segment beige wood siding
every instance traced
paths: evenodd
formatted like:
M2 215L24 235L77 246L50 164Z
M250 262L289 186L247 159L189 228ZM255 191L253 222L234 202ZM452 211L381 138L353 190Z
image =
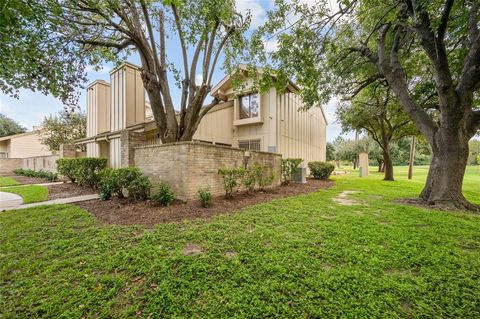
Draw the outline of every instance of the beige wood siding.
M110 86L107 82L101 81L94 81L87 89L87 137L91 137L101 133L110 131Z
M128 64L124 64L110 73L112 86L111 93L111 121L110 123L111 131L118 131L133 125L143 123L145 122L145 114L146 110L145 103L145 94L141 77L141 73L138 67Z
M281 153L284 158L293 157L304 159L304 165L311 161L325 161L326 157L326 123L322 111L320 107L314 107L306 111L299 110L302 106L302 102L299 96L293 93L286 93L277 95L277 125L278 129L277 134L277 152Z
M109 166L113 168L119 168L121 165L121 147L120 138L112 138L110 141L110 151L109 162Z
M24 134L14 137L10 140L10 144L8 158L22 158L38 156L50 155L53 153L48 150L48 147L42 144L41 143L40 133L38 131L30 133Z
M87 157L100 157L100 151L98 143L94 142L91 142L86 144L87 148Z
M233 141L233 132L232 128L233 118L233 103L230 101L217 106L214 108L204 116L195 133L193 139L196 140L232 145Z

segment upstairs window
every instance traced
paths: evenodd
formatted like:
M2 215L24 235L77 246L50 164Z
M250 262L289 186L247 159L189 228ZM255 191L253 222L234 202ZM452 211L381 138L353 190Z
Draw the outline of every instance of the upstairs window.
M239 98L240 115L240 119L254 118L259 116L259 94L257 93L251 93L253 94L244 95Z

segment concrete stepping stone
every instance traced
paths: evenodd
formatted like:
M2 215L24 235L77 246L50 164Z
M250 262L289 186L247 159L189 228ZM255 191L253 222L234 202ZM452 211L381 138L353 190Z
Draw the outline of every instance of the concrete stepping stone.
M22 205L23 203L23 198L17 194L5 192L0 192L0 211L8 210L10 209L14 209Z

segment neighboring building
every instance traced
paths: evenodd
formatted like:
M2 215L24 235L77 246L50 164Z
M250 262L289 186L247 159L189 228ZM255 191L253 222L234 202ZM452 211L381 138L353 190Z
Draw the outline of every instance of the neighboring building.
M233 90L230 75L226 77L211 89L211 95L220 97L224 102L214 107L202 120L194 136L194 140L252 150L279 153L286 157L303 158L305 163L312 161L326 161L326 128L327 122L322 107L315 107L305 111L299 111L302 105L300 97L296 93L299 89L294 83L290 83L285 93L278 93L274 87L265 93L260 94L251 89ZM139 68L129 63L124 63L110 73L111 82L95 81L87 87L87 137L76 142L87 145L87 156L108 158L110 167L118 167L127 165L122 159L122 150L128 143L132 143L132 136L124 133L128 131L133 132L136 145L154 145L160 142L149 104L145 99L145 94ZM239 65L240 72L246 72L246 66ZM250 83L247 78L245 88Z
M33 131L19 134L2 137L0 139L0 158L24 158L41 156L52 155L52 152L48 150L48 147L42 144L41 141L40 130L35 127Z

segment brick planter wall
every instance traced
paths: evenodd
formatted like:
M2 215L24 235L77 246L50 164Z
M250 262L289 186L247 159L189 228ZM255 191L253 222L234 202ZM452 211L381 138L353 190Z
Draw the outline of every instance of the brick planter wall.
M222 179L218 174L218 169L222 167L243 167L245 151L241 149L196 142L180 142L171 144L136 147L134 151L134 165L142 170L155 186L161 181L167 182L172 188L177 198L184 201L196 198L196 192L201 187L208 187L214 196L224 194ZM250 151L249 165L256 163L268 164L274 168L275 176L274 186L278 186L280 182L280 165L281 155L271 153Z

